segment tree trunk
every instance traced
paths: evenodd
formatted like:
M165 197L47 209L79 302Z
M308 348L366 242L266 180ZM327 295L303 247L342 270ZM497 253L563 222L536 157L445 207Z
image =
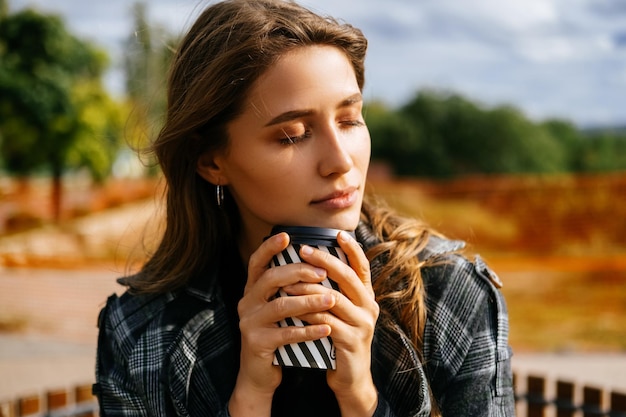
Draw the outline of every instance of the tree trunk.
M52 190L51 197L53 221L56 223L59 223L61 219L62 195L62 171L59 167L54 167L52 171Z

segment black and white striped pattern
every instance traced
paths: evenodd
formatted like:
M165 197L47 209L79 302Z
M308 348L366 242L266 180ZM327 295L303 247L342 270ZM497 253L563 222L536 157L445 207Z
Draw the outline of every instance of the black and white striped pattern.
M336 369L336 365L335 348L330 337L326 337L318 340L291 344L280 347L276 350L273 363L280 366L328 369ZM272 267L294 263L298 263L302 262L298 254L301 246L300 244L292 244L282 252L274 257L271 263ZM347 263L349 263L344 253L340 248L324 246L318 245L317 248L327 252ZM296 326L305 326L307 323L294 317L295 318L287 318L278 322L279 327ZM333 281L327 278L320 284L339 291L338 285ZM289 296L282 289L275 296Z

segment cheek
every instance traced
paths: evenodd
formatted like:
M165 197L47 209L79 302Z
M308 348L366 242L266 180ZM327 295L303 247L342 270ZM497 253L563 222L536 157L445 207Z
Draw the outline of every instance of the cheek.
M285 220L285 214L300 213L303 200L307 202L306 191L311 187L304 183L301 175L286 175L278 177L273 175L259 173L250 177L240 177L238 182L232 184L233 190L233 196L241 212L250 214L268 223L276 223Z
M258 203L260 201L266 203L270 201L279 199L284 200L286 195L302 188L303 175L294 175L296 168L285 159L259 158L251 158L231 161L229 177L230 185L242 201Z
M356 145L353 151L353 155L355 155L355 162L358 166L363 167L368 167L371 155L371 142L370 138L369 133L366 133L355 142Z
M263 188L275 186L289 180L294 171L283 161L271 158L267 159L250 157L250 159L241 161L239 164L232 166L233 180L249 187L259 187Z

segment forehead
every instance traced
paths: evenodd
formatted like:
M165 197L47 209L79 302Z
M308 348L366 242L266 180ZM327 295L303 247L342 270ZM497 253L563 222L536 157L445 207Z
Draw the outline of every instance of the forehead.
M264 109L271 111L284 111L296 108L316 107L321 101L332 100L341 100L360 91L356 78L355 72L345 53L336 47L323 45L316 45L296 48L285 53L259 77L253 85L248 96L247 104L259 110Z

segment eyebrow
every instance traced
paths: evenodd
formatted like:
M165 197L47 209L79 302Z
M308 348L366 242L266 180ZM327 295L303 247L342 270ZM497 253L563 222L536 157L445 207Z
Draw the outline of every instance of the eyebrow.
M273 118L269 122L265 124L265 128L266 127L286 122L300 118L308 116L313 114L313 110L307 109L303 110L295 110L284 112ZM355 104L363 101L362 95L360 92L352 95L341 101L337 107L338 108L348 107Z

